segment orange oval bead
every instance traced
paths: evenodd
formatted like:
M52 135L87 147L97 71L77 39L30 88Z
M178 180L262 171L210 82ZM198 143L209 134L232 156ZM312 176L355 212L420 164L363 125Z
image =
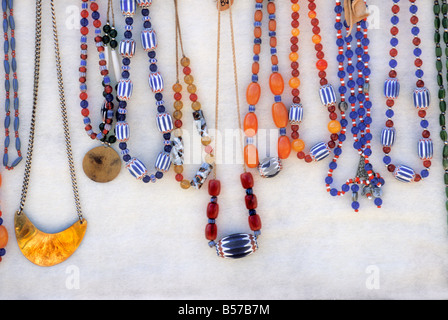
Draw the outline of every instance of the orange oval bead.
M254 35L256 38L260 38L262 34L262 31L260 27L255 27L254 30Z
M328 129L330 133L339 133L342 127L341 126L340 122L337 120L333 120L328 123Z
M281 159L286 159L289 157L291 150L291 144L289 138L286 136L280 136L278 140L278 147L277 145L278 151L278 157Z
M263 16L263 12L260 10L256 10L254 16L254 20L260 22L258 21L262 21Z
M298 88L300 85L300 79L296 77L292 77L294 78L291 78L289 82L289 86L294 89Z
M244 160L246 164L249 168L253 168L257 167L259 162L258 151L255 145L251 144L249 144L244 147Z
M303 140L299 139L294 139L291 144L292 148L295 152L300 152L304 150L305 146L305 144Z
M269 20L268 25L269 31L275 31L277 27L277 25L276 20Z
M254 55L255 54L260 54L261 50L261 48L260 44L255 44L253 48Z
M261 88L259 84L255 82L251 82L247 87L246 96L247 103L250 105L256 105L258 102L261 95Z
M294 62L298 60L299 56L297 52L291 52L289 56L289 59Z
M0 227L0 248L5 248L8 242L8 233L6 228L2 225Z
M312 42L315 44L317 44L321 42L321 36L316 34L312 36Z
M289 121L289 116L288 111L284 104L282 102L278 102L273 104L272 109L272 114L273 120L275 124L278 128L283 128L287 126Z
M258 128L258 121L257 117L254 112L251 112L247 113L244 119L244 132L246 136L251 137L255 136L257 134Z
M269 80L269 84L271 91L274 95L280 95L283 93L284 87L284 82L283 78L281 74L277 72L273 72L275 73L272 73Z

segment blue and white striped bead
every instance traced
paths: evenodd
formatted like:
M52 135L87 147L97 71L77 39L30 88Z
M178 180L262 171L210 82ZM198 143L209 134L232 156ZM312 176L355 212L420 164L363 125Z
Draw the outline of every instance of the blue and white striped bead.
M159 71L154 73L150 73L149 76L149 85L150 87L154 94L155 93L162 92L164 89L164 81L162 76Z
M140 7L148 7L152 4L152 0L137 0L137 5Z
M160 152L156 160L155 165L155 169L163 172L167 172L170 169L171 163L170 155L168 153L164 152Z
M394 99L398 98L400 90L400 85L397 79L395 78L390 78L386 80L384 84L384 94L387 99Z
M135 0L120 0L120 7L121 11L124 16L133 16L135 13Z
M329 156L330 152L330 150L327 145L327 144L323 142L319 142L310 149L310 153L314 161L320 161L324 159Z
M384 127L381 134L381 142L384 148L385 147L390 147L394 144L395 138L395 134L396 132L394 128L388 127Z
M397 166L394 172L394 177L399 181L408 183L413 181L416 175L413 169L409 167L402 165L398 165L400 166Z
M147 175L147 169L143 163L139 160L137 158L133 158L126 163L126 167L129 171L136 179L140 180L145 176Z
M418 154L420 159L423 160L429 160L433 158L433 143L431 139L420 139L418 143Z
M141 33L141 38L142 46L145 51L152 51L156 49L157 47L157 39L155 31L152 29L143 29Z
M429 107L430 103L430 92L428 88L424 87L422 88L416 88L413 95L415 107L422 110L426 110Z
M167 113L161 113L156 116L156 120L157 126L160 132L163 133L168 133L172 131L173 129L173 124L172 117Z
M298 124L302 121L303 117L303 108L301 104L294 104L290 107L289 112L289 118L290 124Z
M118 121L115 126L115 134L118 142L125 142L129 140L130 134L130 130L129 125L127 122L123 121Z
M119 50L120 55L125 58L131 58L134 56L135 52L135 41L132 39L124 39L120 41Z
M215 245L218 256L224 258L232 258L234 259L246 257L254 252L258 249L258 245L257 240L255 236L250 234L244 234L240 233L224 237Z
M120 79L118 83L117 90L117 98L121 101L126 101L130 99L132 95L133 89L133 84L131 80L129 79Z
M326 84L328 85L321 86L319 92L321 101L323 105L327 107L336 103L337 101L335 90L331 84Z

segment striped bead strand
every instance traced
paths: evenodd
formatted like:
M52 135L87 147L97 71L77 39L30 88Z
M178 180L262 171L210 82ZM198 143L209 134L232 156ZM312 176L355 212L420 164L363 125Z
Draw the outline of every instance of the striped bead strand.
M418 22L416 0L409 0L411 17L410 22L412 26L411 31L413 38L412 42L415 48L413 52L415 56L414 64L417 69L415 73L417 79L416 84L416 88L413 93L414 99L414 104L418 114L421 119L420 124L422 128L422 137L418 142L418 156L422 160L424 168L420 173L416 173L413 169L405 165L396 165L392 163L390 153L395 140L396 132L392 118L394 117L393 107L399 95L400 85L397 79L397 73L396 69L397 63L396 57L398 54L396 47L399 43L397 36L399 30L397 26L399 22L398 13L401 10L398 4L400 0L393 0L392 11L393 15L391 19L392 26L391 31L392 38L391 42L392 48L390 52L391 56L389 78L385 81L384 90L384 94L387 100L386 103L387 108L386 115L387 118L385 126L381 134L384 156L383 161L388 171L392 173L397 180L404 182L417 182L429 176L429 169L431 165L431 160L433 156L433 145L428 128L429 124L426 118L426 110L429 106L429 89L426 88L422 79L424 73L421 68L423 63L421 57L422 52L419 46L421 42L419 35L420 31L418 27Z
M299 27L300 25L299 19L300 15L299 13L300 7L297 0L291 0L292 18L291 27L292 25L292 37L290 38L291 46L290 60L292 69L289 84L293 98L292 99L292 104L289 110L289 120L292 132L291 135L291 148L296 152L299 159L303 159L308 163L315 161L320 161L328 157L331 151L336 145L338 138L338 133L342 128L337 118L336 109L336 95L332 86L328 84L326 77L326 71L328 64L324 57L323 47L320 34L319 21L317 17L315 0L309 0L308 7L309 11L308 16L311 22L313 35L312 40L316 53L317 60L316 65L321 86L320 91L321 101L329 112L330 121L327 127L330 132L330 140L328 143L320 142L310 148L310 153L306 154L303 150L305 149L305 142L299 138L299 125L303 118L303 107L301 103L299 87L301 83L299 76L300 75L298 59L299 43L298 37L300 33Z
M80 21L81 26L80 30L81 36L81 55L80 53L81 60L79 70L80 94L79 96L81 100L80 104L86 133L92 139L96 139L104 142L113 143L117 140L114 135L108 136L112 126L114 115L114 100L113 89L109 75L106 58L104 54L104 45L102 41L100 15L98 11L98 5L95 0L82 0L81 20ZM99 68L102 78L104 102L101 111L103 116L102 122L99 126L100 131L98 133L94 132L91 124L87 88L87 72L88 44L87 44L89 29L88 27L89 23L89 2L90 4L91 16L93 19L93 25L95 28L95 43L99 56Z
M19 108L18 85L16 53L15 28L14 13L14 0L2 0L4 36L4 58L5 80L5 118L4 122L5 130L3 165L7 170L13 170L21 161L23 159L21 151L21 143L19 135ZM16 160L15 158L9 166L9 157L8 150L10 143L10 134L11 112L10 108L11 100L11 95L10 91L11 83L10 74L12 70L13 103L14 113L14 127L15 147L17 154ZM9 56L11 50L11 62ZM11 33L9 38L8 30Z

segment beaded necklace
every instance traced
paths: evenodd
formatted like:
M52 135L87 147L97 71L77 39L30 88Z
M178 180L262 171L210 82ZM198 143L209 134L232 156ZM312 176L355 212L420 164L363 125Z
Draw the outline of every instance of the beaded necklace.
M334 150L334 156L329 165L329 169L325 181L327 191L332 196L342 196L349 191L352 190L352 208L358 213L360 205L359 200L359 193L370 199L374 198L375 205L380 208L382 204L381 194L381 188L384 184L384 180L379 174L375 173L369 159L372 154L370 143L372 138L369 126L372 122L371 113L372 104L369 94L370 70L369 65L370 57L368 53L369 46L368 31L365 15L355 21L347 22L348 12L351 8L343 7L340 0L336 0L335 10L336 18L335 28L337 32L337 39L338 53L337 60L339 64L338 73L340 80L339 92L341 100L338 106L341 113L341 131L338 137L338 143ZM331 186L334 182L333 175L338 166L337 161L342 153L342 147L345 140L348 123L347 112L350 106L350 111L348 115L352 123L351 131L354 141L353 146L360 156L360 159L355 178L347 179L340 190ZM356 49L352 50L353 37L350 32L356 21ZM344 9L346 10L345 20L341 20ZM342 33L344 27L348 35L344 37ZM356 64L354 64L353 58L356 54ZM357 71L358 76L355 80L354 75ZM351 93L348 97L347 92ZM345 80L348 75L348 81Z
M110 133L114 117L114 101L113 86L109 74L103 38L106 42L109 38L101 36L101 23L98 3L94 0L82 0L81 20L80 21L81 26L80 30L81 36L81 58L79 70L80 74L79 80L80 84L81 113L83 117L83 121L87 135L93 140L97 140L102 142L102 146L97 147L87 152L83 160L83 169L86 175L92 180L98 182L108 182L114 179L120 173L120 159L118 153L109 146L116 141L116 136ZM93 19L93 25L95 28L95 44L99 57L99 68L102 79L104 100L101 107L102 121L99 126L99 131L95 132L91 124L87 88L88 34L89 16Z
M163 134L164 144L164 148L158 155L155 164L156 173L150 175L147 169L143 162L136 158L131 156L127 144L129 137L129 125L126 121L127 105L132 95L133 88L133 84L130 78L130 63L135 51L135 42L132 38L132 34L135 11L135 0L120 0L120 5L123 16L125 16L125 26L124 39L120 41L119 50L122 59L122 71L121 78L118 83L117 92L117 98L119 102L119 107L115 117L117 121L115 130L121 151L123 160L126 164L126 167L133 177L146 183L156 181L163 178L164 173L170 169L171 163L170 156L171 148L171 132L173 129L173 122L171 117L165 108L163 98L164 82L161 73L158 71L156 55L157 40L155 31L153 30L149 15L149 10L152 0L137 0L137 5L141 7L141 11L143 18L143 28L141 32L141 42L143 49L148 55L150 64L149 87L155 95L157 110L156 121L158 129Z
M180 184L181 188L186 189L192 187L196 189L200 189L213 169L213 149L210 145L211 139L208 132L206 120L201 108L201 104L198 100L197 91L193 76L191 75L190 60L184 53L181 30L178 12L178 1L174 0L176 16L176 82L173 86L174 96L174 111L173 116L175 120L174 125L175 129L173 133L171 159L176 174L175 178ZM187 89L191 103L191 107L193 110L193 117L196 128L201 138L201 142L207 155L200 167L191 181L184 179L183 173L184 157L184 147L182 137L182 111L183 106L182 97L182 86L179 80L179 61L183 68L184 81L187 85ZM179 60L179 43L182 53L182 58Z
M282 75L279 73L277 52L276 25L276 9L274 0L268 0L267 9L269 16L269 21L268 25L269 29L271 61L271 74L269 80L269 86L271 91L274 96L274 103L272 106L272 116L274 123L279 130L280 134L277 146L278 152L278 157L267 157L260 162L257 148L254 139L258 131L258 120L255 113L255 109L261 95L261 88L258 82L259 64L261 48L261 43L263 10L263 0L255 0L254 31L254 52L252 70L252 81L248 86L246 92L246 99L249 106L249 112L245 115L243 128L246 138L246 145L244 148L244 160L248 168L254 168L258 167L259 172L262 177L275 177L282 169L281 159L285 159L289 156L291 149L291 144L286 134L286 127L288 123L288 112L283 102L281 96L284 90L284 83Z
M383 147L384 156L383 161L388 171L393 173L394 177L398 180L404 182L419 181L429 176L430 160L433 156L433 145L428 128L429 123L426 119L426 110L429 106L430 102L430 92L424 85L422 78L424 73L421 67L423 63L421 59L422 50L419 47L421 41L419 37L418 19L417 14L418 8L416 4L416 0L409 0L410 4L410 11L412 15L410 21L412 25L411 31L413 36L412 42L415 47L413 53L415 57L414 64L417 68L415 75L417 79L415 88L413 94L415 107L418 111L418 115L421 119L420 124L423 130L422 137L418 142L418 156L422 160L424 168L419 174L407 165L393 165L390 153L395 140L396 132L392 119L394 115L393 108L395 101L399 96L400 88L396 69L398 52L396 48L399 42L397 37L399 19L397 15L400 10L399 4L400 0L393 0L392 10L393 16L391 20L392 25L391 32L392 37L391 44L392 48L390 52L391 59L389 64L391 68L389 76L384 85L384 94L387 100L386 103L387 107L386 116L387 118L386 125L381 134L381 140Z
M289 81L289 85L292 91L292 104L289 110L289 120L291 127L291 148L297 153L297 157L304 160L308 163L315 161L320 161L326 158L330 155L330 150L335 148L338 138L338 134L342 128L340 123L337 119L336 108L336 94L333 87L326 78L326 71L328 64L324 57L323 47L320 34L319 21L316 17L316 7L315 0L309 0L308 9L309 9L308 16L310 18L313 32L312 40L316 53L317 60L316 67L320 81L319 95L322 103L328 110L330 121L327 126L330 133L330 140L328 143L320 142L310 148L310 153L306 154L303 150L305 149L305 142L299 138L299 125L303 118L303 107L301 103L299 87L301 83L299 76L300 75L298 59L299 59L298 48L300 30L299 15L300 7L297 0L291 0L292 6L292 20L291 24L292 28L291 47L291 52L289 56L291 63L291 77Z
M446 123L445 119L446 107L446 90L444 85L443 66L442 60L443 52L441 46L441 34L440 29L442 25L444 29L444 34L443 38L445 46L445 53L447 53L448 45L448 7L447 0L442 0L442 4L441 7L438 0L434 0L435 28L435 40L436 50L435 48L436 56L437 82L439 86L439 90L438 94L440 114L439 123L441 127L440 138L444 144L442 153L443 159L443 166L445 171L444 176L446 198L448 199L448 134L446 130ZM447 200L445 206L448 212L448 200ZM444 57L448 62L448 54Z
M245 201L246 207L249 211L248 223L254 234L239 233L230 235L224 237L216 243L217 234L218 232L216 222L219 211L219 206L217 201L221 190L221 182L216 178L217 174L216 163L213 170L214 178L208 181L208 191L211 199L207 207L207 211L208 223L205 229L205 236L208 241L211 248L215 248L218 256L224 258L242 258L254 252L258 249L258 244L257 239L260 234L261 224L260 216L256 213L257 203L257 198L253 192L254 180L252 174L246 171L246 164L243 162L243 172L240 176L240 180L243 187L246 191ZM243 141L242 126L240 115L240 106L239 99L235 47L232 11L232 4L228 2L222 1L218 3L218 22L217 45L216 90L215 123L215 132L218 132L219 104L220 37L221 27L221 11L228 9L229 13L231 36L233 58L235 93L240 131L240 137ZM215 138L215 152L217 151Z

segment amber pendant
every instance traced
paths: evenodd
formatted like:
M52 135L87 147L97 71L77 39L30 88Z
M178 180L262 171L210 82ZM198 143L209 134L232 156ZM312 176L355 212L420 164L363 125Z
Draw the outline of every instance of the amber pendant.
M56 265L68 259L77 249L80 245L86 232L87 224L86 220L79 220L71 226L63 231L53 234L45 233L36 228L24 213L16 212L14 221L15 225L15 232L18 245L24 256L33 263L37 265L47 267Z
M99 146L87 152L83 160L83 169L85 174L92 180L96 182L102 183L106 183L111 181L117 177L121 169L121 160L119 155L113 148L106 146Z

